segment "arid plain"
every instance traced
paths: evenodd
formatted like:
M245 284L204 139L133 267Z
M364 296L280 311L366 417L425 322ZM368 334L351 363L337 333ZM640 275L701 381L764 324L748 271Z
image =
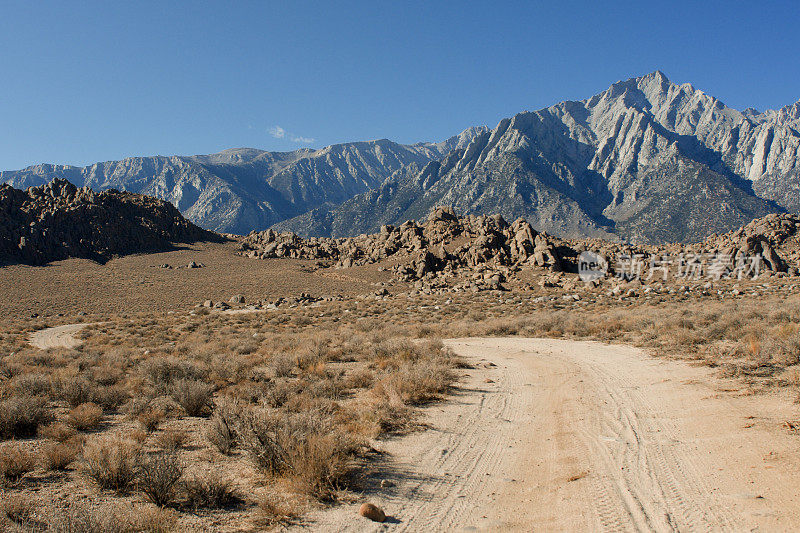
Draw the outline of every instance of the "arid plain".
M502 276L502 285L452 289L435 282L403 281L402 257L343 267L315 259L252 258L238 239L223 243L194 243L166 252L118 257L104 264L74 258L39 266L14 264L2 267L2 452L4 521L11 530L252 531L270 527L363 531L374 523L357 512L363 503L375 503L388 518L374 527L407 530L433 529L528 530L534 522L552 529L790 529L797 519L796 484L800 340L800 277L766 271L756 279L630 281L609 277L597 283L583 283L576 274L527 263Z

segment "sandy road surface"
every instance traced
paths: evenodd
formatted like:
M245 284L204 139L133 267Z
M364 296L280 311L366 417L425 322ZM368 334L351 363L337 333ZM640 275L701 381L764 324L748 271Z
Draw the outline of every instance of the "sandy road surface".
M61 347L66 348L74 348L81 345L82 341L74 337L74 335L88 325L86 324L69 324L67 325L48 328L36 331L30 335L29 342L32 346L42 349L57 348Z
M799 413L783 394L751 396L736 393L737 382L716 379L708 369L650 357L639 349L588 342L511 338L448 340L449 345L476 365L454 398L427 410L430 430L382 442L391 459L378 477L389 481L393 486L375 485L366 498L382 506L390 517L388 524L374 524L357 515L357 504L316 512L308 528L325 531L789 531L800 528L800 437L780 427Z

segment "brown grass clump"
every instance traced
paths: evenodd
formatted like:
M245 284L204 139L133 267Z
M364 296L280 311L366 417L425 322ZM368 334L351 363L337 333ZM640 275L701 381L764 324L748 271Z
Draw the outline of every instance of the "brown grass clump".
M189 439L188 431L172 429L168 429L156 436L156 444L166 451L174 452L183 447Z
M158 357L149 359L142 364L142 371L152 382L157 388L163 392L167 392L170 386L177 381L182 380L193 380L197 381L205 378L208 372L197 362L191 360L181 359L174 357Z
M53 384L56 396L60 399L68 403L73 408L86 403L93 402L98 395L98 388L97 384L92 382L85 376L62 375L55 378Z
M384 397L391 401L395 396L399 396L405 404L418 405L438 399L441 395L447 391L455 376L451 369L445 366L429 363L415 363L401 366L398 370L384 377L373 386L372 392L380 397Z
M41 373L26 373L13 377L9 386L9 392L14 395L29 397L48 397L51 392L51 385L49 377L45 374Z
M175 496L175 486L183 474L184 468L176 453L158 452L157 453L140 456L137 465L138 480L137 486L147 497L153 503L161 507L173 503Z
M49 423L54 417L47 408L47 399L42 397L14 396L0 402L0 440L19 438L27 438L36 435L39 426Z
M36 459L34 454L26 450L21 444L13 443L7 443L0 447L0 477L7 481L14 483L20 479L26 474L34 470L36 465Z
M337 431L324 434L312 434L301 440L291 447L289 454L290 466L288 478L292 487L299 493L310 495L318 499L330 501L335 500L335 493L345 482L348 475L353 469L352 459L359 446L350 436Z
M360 441L332 426L330 421L316 414L293 417L277 416L260 409L254 409L245 413L241 419L239 432L244 443L258 464L270 474L287 479L295 490L322 500L333 500L335 491L342 485L353 466L352 459L360 447Z
M148 432L152 432L156 430L166 417L166 416L163 410L152 408L148 408L140 413L137 417L138 422L139 422L144 430Z
M110 504L106 504L99 506L92 506L77 502L70 502L65 508L53 509L47 509L46 531L60 533L168 533L174 530L177 522L177 514L170 510L140 506L133 508L125 506Z
M41 451L41 457L44 469L48 471L61 471L65 470L75 461L81 450L82 442L78 439L74 439L70 441L51 443L44 445Z
M67 418L68 424L79 431L83 431L97 428L101 421L103 416L103 409L98 405L92 402L88 402L79 405L70 411Z
M237 435L235 427L239 423L240 409L236 403L232 401L226 401L218 404L217 408L211 418L210 423L206 431L206 436L210 443L216 447L222 454L227 455L231 453L237 442Z
M136 466L140 453L139 448L131 441L118 438L99 437L85 445L84 450L83 471L102 488L122 493L128 492L136 480Z
M178 379L172 386L171 396L184 410L188 416L202 416L207 415L211 407L214 390L214 387L202 381L194 379Z
M237 491L230 480L220 477L216 472L212 471L201 475L190 478L185 485L187 497L188 505L195 509L220 509L229 508L238 505L242 500Z
M268 496L261 499L258 504L259 515L257 522L261 525L268 527L272 527L280 525L284 526L288 526L296 522L304 510L301 505L294 501L289 501L272 496Z
M63 442L67 441L76 435L77 435L77 430L73 427L59 421L55 421L45 426L40 426L38 433L40 437L54 440L59 442Z
M7 519L16 524L23 527L34 525L34 518L37 510L40 505L36 499L30 496L22 494L0 494L0 512L3 518ZM2 520L0 520L0 525L2 525Z

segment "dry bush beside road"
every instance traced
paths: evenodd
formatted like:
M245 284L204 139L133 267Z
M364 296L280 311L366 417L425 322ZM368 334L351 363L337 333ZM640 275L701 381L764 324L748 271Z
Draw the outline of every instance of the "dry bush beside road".
M294 521L310 506L344 497L370 469L370 439L415 428L419 405L445 396L459 375L460 362L436 339L449 337L510 335L588 339L650 347L655 355L694 359L747 382L753 390L773 386L799 389L800 328L800 299L786 283L765 290L754 284L738 297L660 296L622 301L597 298L543 300L521 291L452 295L368 297L252 313L229 314L205 309L154 315L104 315L77 334L84 343L77 348L40 350L26 344L30 331L59 322L41 319L6 321L0 341L0 439L18 439L12 452L34 458L25 472L10 472L5 490L11 499L35 498L39 510L51 505L55 494L67 491L85 497L80 517L53 510L58 520L101 520L109 505L133 514L156 513L157 503L170 509L168 514L152 514L159 527L208 527L223 512L228 523L277 524ZM143 465L169 455L184 467L180 476L155 477ZM24 504L10 514L22 517ZM30 520L43 520L36 510Z

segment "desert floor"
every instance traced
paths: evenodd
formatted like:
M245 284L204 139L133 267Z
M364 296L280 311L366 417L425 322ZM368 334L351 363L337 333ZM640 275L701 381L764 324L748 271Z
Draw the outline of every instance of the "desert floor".
M266 527L312 531L792 531L800 521L800 440L800 299L795 279L779 277L687 287L670 293L644 292L632 299L596 289L541 286L537 274L505 291L429 295L414 293L412 285L392 282L391 265L322 270L313 261L249 259L235 255L235 243L198 245L163 253L119 258L104 265L72 259L41 267L8 264L0 269L0 402L45 398L56 425L67 426L83 399L71 397L72 381L98 390L88 403L103 402L102 391L123 392L119 405L103 407L96 425L75 431L77 447L120 435L136 436L146 456L166 453L169 436L184 438L174 451L192 472L199 469L220 471L243 501L240 505L193 509L180 490L163 521L175 531L260 531ZM358 432L365 445L347 458L349 471L321 497L293 496L292 479L259 469L242 441L228 454L217 451L207 435L228 400L235 400L255 414L280 393L287 396L269 412L299 418L313 412L331 418L333 432ZM40 450L58 447L54 438L40 432L0 442L0 450L22 449L37 457L34 468L0 489L34 510L75 500L87 506L159 511L139 490L123 494L99 488L87 477L82 451L58 470L42 465ZM149 370L155 364L192 367L213 393L202 415L188 416L173 401L175 383L155 382ZM381 525L359 516L358 508L364 501L378 504L390 518ZM238 293L248 300L227 310L199 306L206 299L225 302ZM268 308L265 302L309 292L318 299L296 299ZM164 418L146 431L142 416L152 412ZM439 338L467 363L455 365ZM415 379L429 389L419 396ZM432 343L415 356L413 347ZM286 501L287 511L271 506ZM193 260L203 268L185 268Z
M792 531L799 522L797 437L779 429L781 422L797 414L783 393L753 396L734 381L716 378L707 368L651 357L639 349L591 342L519 338L469 338L446 341L448 345L475 365L451 400L427 409L428 430L385 442L382 447L391 456L380 479L388 481L369 496L388 513L391 531L706 531ZM353 519L356 509L345 505L312 515L316 529L327 531L382 531L386 525L369 526Z
M329 269L315 270L313 261L287 259L253 260L235 254L238 245L234 242L186 245L169 252L133 255L113 259L104 265L85 259L70 259L51 263L45 266L32 266L20 264L0 266L0 317L55 314L161 312L186 309L207 299L227 301L233 294L244 294L253 299L299 296L303 292L319 296L354 295L368 292L374 282L388 280L391 274L367 267L359 267L342 271ZM202 264L202 268L186 268L192 261Z

